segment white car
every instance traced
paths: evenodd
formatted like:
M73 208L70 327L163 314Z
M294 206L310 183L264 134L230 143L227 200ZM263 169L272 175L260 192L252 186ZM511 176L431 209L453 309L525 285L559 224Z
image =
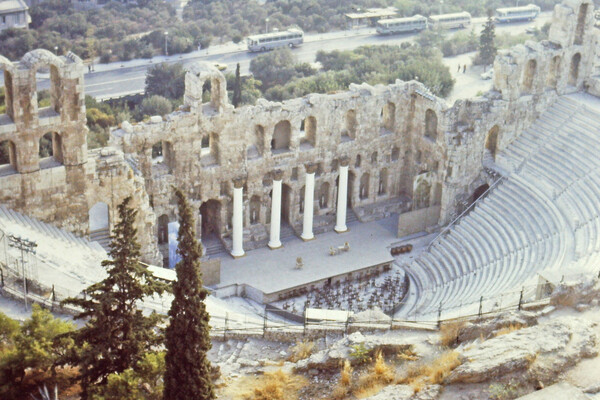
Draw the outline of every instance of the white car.
M481 79L485 80L489 80L493 78L493 69L491 69L486 72L485 72L480 75Z

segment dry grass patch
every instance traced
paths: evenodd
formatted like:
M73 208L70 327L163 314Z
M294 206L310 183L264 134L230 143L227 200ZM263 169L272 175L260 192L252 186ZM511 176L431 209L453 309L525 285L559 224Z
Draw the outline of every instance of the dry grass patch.
M399 352L396 356L398 360L405 361L415 361L419 359L420 357L411 349L406 349L406 350Z
M443 346L450 347L458 344L458 338L460 333L462 329L465 325L465 321L454 321L443 323L440 327L440 332L439 330L440 338L440 342Z
M519 323L515 323L517 324L511 324L495 332L495 337L502 336L521 329L525 326Z
M291 348L291 353L289 357L288 356L288 361L292 362L296 362L300 360L305 359L311 356L313 352L315 347L315 343L310 341L304 341L298 342Z
M331 395L331 398L335 400L340 400L344 399L349 395L352 384L352 379L354 370L353 369L350 362L347 360L345 360L342 367L340 374L340 378L338 382Z
M412 385L411 386L415 392L419 392L424 386L434 384L442 384L447 376L457 367L461 364L458 353L455 351L447 351L429 363L421 363L410 366L406 371L404 376L400 381L400 383Z
M396 380L396 375L394 367L386 363L381 352L377 352L372 366L363 374L359 378L353 391L354 395L359 398L367 397L375 394L381 390L382 388L395 382Z
M301 376L289 374L281 370L276 370L278 371L266 373L257 379L251 392L247 393L242 397L246 400L294 400L298 399L298 394L300 390L308 384L307 379Z

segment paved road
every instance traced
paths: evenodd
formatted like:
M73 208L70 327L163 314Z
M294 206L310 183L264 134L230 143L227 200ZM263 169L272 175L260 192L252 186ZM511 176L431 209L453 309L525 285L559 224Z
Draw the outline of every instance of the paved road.
M114 63L95 66L95 72L85 74L85 87L86 93L98 99L104 99L142 92L144 87L146 70L155 63L166 62L172 63L181 62L185 64L201 61L225 63L230 71L234 71L236 63L240 63L242 74L249 72L250 60L258 54L245 52L244 45L229 44L214 46L208 49L179 56L163 57L155 57L151 60L134 60L124 63ZM304 44L293 52L301 62L314 62L317 51L348 50L364 45L391 44L400 44L414 39L416 35L412 34L389 36L377 36L373 29L354 30L317 35L306 35ZM542 13L535 21L528 23L517 23L498 25L496 29L497 33L507 32L513 34L523 33L527 27L534 26L540 27L545 23L551 20L551 13ZM476 18L473 25L476 32L480 32L485 19ZM40 88L45 85L40 81Z

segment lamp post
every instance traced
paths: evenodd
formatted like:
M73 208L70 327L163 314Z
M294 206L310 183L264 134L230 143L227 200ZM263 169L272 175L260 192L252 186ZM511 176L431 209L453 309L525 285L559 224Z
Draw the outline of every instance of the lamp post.
M165 56L168 56L168 31L166 31L164 32L165 38Z
M58 46L54 46L55 55L59 54L58 53Z
M443 13L443 7L444 1L442 0L440 0L439 13L441 16Z
M37 243L12 235L8 235L9 242L9 246L21 250L21 258L23 281L23 292L25 305L25 309L28 310L27 293L27 287L25 269L25 263L24 254L27 253L36 254L35 247L37 247Z
M269 32L268 27L269 19L268 17L265 19L266 27L265 33L268 33Z

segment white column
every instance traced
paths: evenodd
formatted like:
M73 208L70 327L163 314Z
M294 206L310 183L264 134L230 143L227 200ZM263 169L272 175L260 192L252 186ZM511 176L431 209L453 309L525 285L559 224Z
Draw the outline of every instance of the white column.
M232 248L231 255L234 257L241 257L245 255L243 248L243 182L238 180L234 181L233 198L233 209L232 226L233 230L232 239Z
M282 247L280 239L281 206L282 184L282 176L281 171L277 171L274 176L272 193L271 214L270 239L268 246L272 249L276 249Z
M313 228L313 221L314 193L314 185L315 179L316 165L307 165L306 169L305 194L304 201L303 232L301 238L306 241L314 239Z
M336 222L335 231L339 233L347 232L346 219L347 199L348 171L349 167L347 162L341 162L339 168L338 191L337 205L336 216Z

